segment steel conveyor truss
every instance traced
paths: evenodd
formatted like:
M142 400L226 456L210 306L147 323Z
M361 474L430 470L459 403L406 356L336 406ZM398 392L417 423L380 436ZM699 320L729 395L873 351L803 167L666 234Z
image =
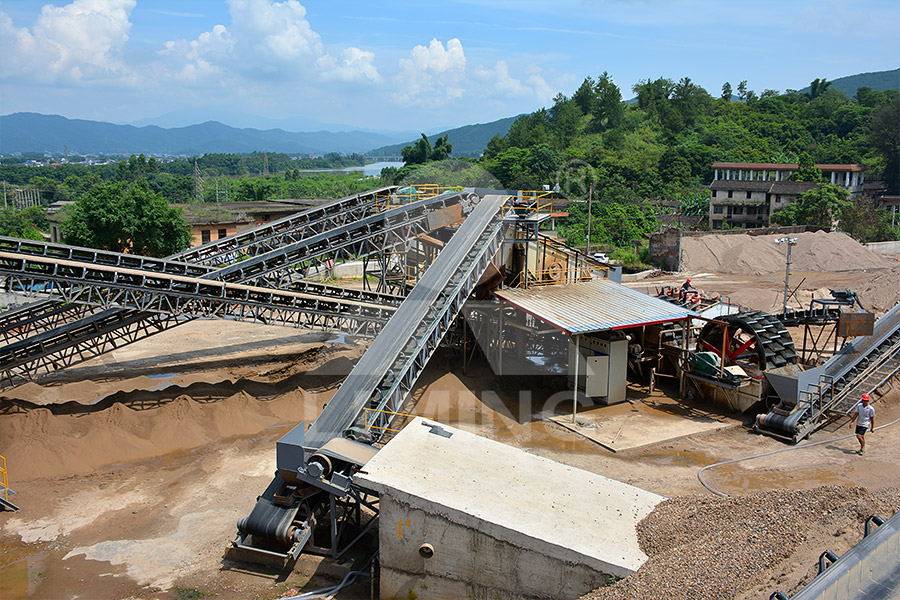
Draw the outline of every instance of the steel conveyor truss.
M96 312L96 308L88 305L74 305L51 299L44 299L14 308L0 314L0 342L4 345L23 340L39 333L53 329Z
M378 211L379 203L396 191L396 185L363 192L315 207L302 209L297 213L231 236L225 237L171 256L166 259L196 264L218 266L248 256L264 253L304 238L359 219ZM71 305L49 298L31 304L27 311L15 310L0 314L0 334L6 342L23 339L34 334L81 319L97 309L86 305ZM0 248L7 251L21 251L23 243L29 248L44 248L48 254L62 258L89 258L92 250L53 244L36 245L30 241L1 238Z
M101 315L105 323L111 317L110 312L162 313L175 318L224 318L298 327L337 330L357 335L373 336L395 311L398 299L379 294L298 282L298 288L314 287L317 292L270 289L155 271L149 271L55 258L0 252L0 272L16 285L32 286L40 282L50 284L56 294L66 302L95 305L102 307L127 307L134 311L104 311ZM3 350L3 369L30 358L31 345L25 341L12 344ZM130 317L119 317L123 325L133 327L138 323ZM86 334L95 330L86 322ZM141 331L139 324L134 332Z
M299 266L311 266L332 258L383 252L395 245L405 243L407 237L425 233L442 224L441 220L431 221L435 211L459 205L465 196L459 193L451 193L410 203L381 212L244 261L235 268L221 269L169 259L151 259L113 253L102 253L97 260L103 264L145 268L150 270L177 274L182 272L206 278L240 282L252 279L259 285L291 289L308 293L323 293L329 286L320 286L319 290L310 289L312 285L295 279L291 274ZM95 346L92 341L85 323L78 321L62 326L68 329L78 329L78 335L52 335L54 344L43 343L37 348L29 348L22 354L36 361L33 368L19 360L8 361L0 349L0 388L22 382L22 377L32 378L42 373L47 365L56 364L56 358L66 356L65 367L96 356L114 347L110 343L129 343L141 339L139 333L118 336L112 331L106 331ZM0 242L0 248L38 256L74 257L92 260L97 251L71 248L61 245L26 242L4 238ZM156 327L140 327L127 320L135 331L150 334L162 331ZM386 299L392 296L370 292L356 292ZM34 289L28 284L20 284L19 289ZM167 328L178 323L167 321ZM8 371L15 363L15 373ZM331 205L340 208L339 202ZM152 317L158 323L159 317Z
M277 471L274 480L259 499L250 514L239 522L234 548L239 558L255 562L291 562L318 535L330 540L329 552L334 556L340 552L341 540L338 507L366 501L365 491L354 486L352 476L376 450L373 446L415 384L432 355L503 242L503 208L506 196L486 195L478 203L379 334L308 431L302 422L277 442ZM332 535L316 534L321 528Z

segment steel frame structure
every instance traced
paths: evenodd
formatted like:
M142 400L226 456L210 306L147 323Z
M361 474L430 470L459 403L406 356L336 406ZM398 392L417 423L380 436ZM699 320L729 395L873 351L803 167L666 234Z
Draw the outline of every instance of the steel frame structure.
M211 242L164 259L196 264L220 265L245 255L253 255L272 250L285 243L296 241L304 237L360 218L380 209L385 198L396 192L397 186L389 186L353 195L316 207L300 210L295 214L237 234ZM6 339L15 339L80 319L86 315L84 306L65 305L53 299L45 299L33 304L27 316L21 315L15 317L16 322L7 326L8 321L14 315L7 313L0 315L0 330L16 332L15 336ZM55 255L64 258L90 257L91 249L70 249L78 255L68 254L70 247L56 244L48 245L44 249ZM9 238L0 238L0 248L10 251L23 251L22 241ZM36 247L26 242L28 248Z
M278 280L295 271L303 272L328 260L351 259L369 255L385 253L392 247L405 244L414 237L426 234L431 230L428 217L433 211L462 203L466 196L462 193L449 193L392 208L385 211L304 239L273 251L255 256L216 271L218 278L229 281L259 282L263 279Z
M0 342L6 345L23 340L40 332L56 328L66 323L80 319L96 311L95 307L84 305L72 305L54 300L42 300L17 307L0 314Z
M102 308L124 307L144 312L162 312L178 317L193 317L224 318L290 326L338 330L357 335L373 334L372 325L385 322L394 311L395 307L332 296L332 291L347 297L355 295L354 291L326 286L318 286L329 290L329 295L317 295L294 291L278 290L152 271L148 271L77 261L0 252L0 272L16 285L31 286L38 282L48 282L58 296L67 302L95 305ZM362 294L376 296L371 291Z
M97 258L107 264L116 265L142 266L162 272L179 272L183 270L196 274L204 272L203 278L239 281L244 277L256 277L260 285L273 285L311 293L323 294L332 289L334 297L342 297L349 292L341 288L299 281L292 276L293 269L301 262L308 267L334 257L387 252L394 246L405 243L408 238L429 231L428 216L434 210L463 202L466 195L449 193L396 207L298 242L286 247L263 254L237 265L238 269L214 270L208 266L192 265L181 260L161 259L148 259L141 261L133 256L107 253ZM102 340L98 340L98 348L91 348L90 338L83 336L90 330L82 323L68 323L65 327L78 330L79 336L56 335L53 339L56 345L40 344L40 348L27 352L36 360L45 356L48 360L38 360L33 371L21 364L14 378L8 373L0 373L0 388L15 384L24 375L37 375L45 372L46 365L54 362L54 355L92 357L102 354L101 347L110 347ZM52 255L93 259L96 250L78 249L89 254L81 254L61 245L23 243L19 240L8 240L12 248L38 256ZM104 336L117 338L122 345L141 339L140 334L117 336L108 330ZM383 293L356 291L358 295L371 294L380 303L392 303ZM158 333L162 329L148 325L135 329L147 335ZM327 206L341 210L343 206L340 201ZM250 273L243 268L250 262L255 269ZM5 361L0 350L0 369ZM333 236L339 238L336 244L331 243ZM66 364L71 365L78 361L69 360Z
M330 505L331 552L335 552L339 518L334 508L337 501L347 501L362 490L352 482L352 473L366 462L353 457L367 454L351 447L376 443L389 426L434 352L452 326L463 306L503 243L504 227L502 212L507 197L498 195L487 195L481 198L345 380L338 391L309 429L302 422L277 441L277 471L274 479L260 497L249 515L240 521L234 546L252 560L295 560L311 540L317 525L308 515L322 514ZM351 446L337 445L338 437Z

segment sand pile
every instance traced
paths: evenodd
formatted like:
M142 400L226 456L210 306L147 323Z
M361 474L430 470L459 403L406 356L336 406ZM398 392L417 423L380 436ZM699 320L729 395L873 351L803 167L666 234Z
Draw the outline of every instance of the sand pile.
M693 272L761 274L783 272L785 267L785 248L774 243L781 235L752 236L745 234L713 234L697 237L682 237L682 269ZM819 231L791 235L799 240L793 251L793 270L797 272L808 271L828 271L861 270L896 266L896 262L884 256L873 252L844 233Z
M815 575L815 561L823 550L830 549L841 554L861 539L864 520L873 514L888 517L900 508L900 489L887 489L871 492L861 488L828 486L799 491L771 490L750 495L724 498L706 496L673 498L661 504L639 524L638 533L642 548L650 558L635 574L607 588L601 588L584 596L581 600L670 600L694 598L767 598L775 589L791 594Z
M233 437L253 435L273 426L289 426L301 421L311 422L334 393L333 389L315 393L299 390L268 401L262 401L241 392L221 401L200 402L187 396L180 396L173 401L156 407L138 411L118 403L102 411L83 414L54 415L47 409L40 408L21 413L0 415L0 440L5 440L3 451L8 458L10 471L17 481L89 473L108 465L161 456L172 452L188 450Z
M886 311L900 300L900 266L880 272L858 290L862 302L866 309L878 313Z

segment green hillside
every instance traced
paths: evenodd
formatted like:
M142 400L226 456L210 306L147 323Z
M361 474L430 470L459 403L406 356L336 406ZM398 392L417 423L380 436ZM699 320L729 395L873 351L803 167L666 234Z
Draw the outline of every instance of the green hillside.
M465 156L476 157L481 155L490 140L496 135L503 136L508 132L509 128L519 116L513 116L482 124L474 124L448 130L429 136L429 140L433 144L437 138L443 135L447 135L453 147L453 155L460 157ZM412 144L416 140L412 140L408 142L380 147L366 153L371 156L399 156L403 147Z
M879 91L900 89L900 68L894 70L862 73L843 77L830 81L830 88L837 90L849 97L854 97L857 90L862 87L867 87ZM810 88L808 86L799 91L804 93L808 92Z

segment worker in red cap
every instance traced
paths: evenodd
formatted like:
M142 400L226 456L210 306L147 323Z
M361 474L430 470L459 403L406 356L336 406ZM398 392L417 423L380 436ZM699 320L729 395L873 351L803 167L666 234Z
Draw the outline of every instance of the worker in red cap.
M855 433L860 446L856 454L863 455L865 450L865 434L869 431L874 431L875 423L875 409L870 405L871 399L869 393L863 393L859 401L854 407L851 412L851 416L856 415L855 428Z

